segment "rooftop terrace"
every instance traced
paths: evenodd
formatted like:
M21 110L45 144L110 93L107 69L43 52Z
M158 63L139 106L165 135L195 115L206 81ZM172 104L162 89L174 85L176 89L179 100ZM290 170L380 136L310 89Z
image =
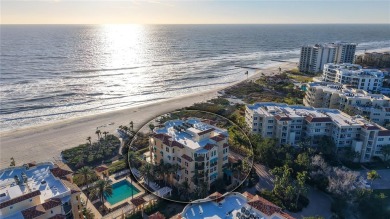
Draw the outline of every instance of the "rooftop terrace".
M20 167L8 168L0 171L0 203L5 206L9 202L25 195L33 193L39 195L42 203L49 199L54 198L60 198L60 199L68 197L71 193L70 189L65 186L61 180L55 176L55 174L51 170L55 169L54 163L42 163L35 166L29 168L24 166Z
M201 149L209 143L214 145L215 140L208 138L201 138L198 142L197 137L212 132L212 136L223 135L228 136L227 130L225 130L209 124L201 122L199 119L194 118L190 118L186 120L173 120L165 122L163 127L153 129L155 134L165 134L171 137L173 141L176 141L194 150Z

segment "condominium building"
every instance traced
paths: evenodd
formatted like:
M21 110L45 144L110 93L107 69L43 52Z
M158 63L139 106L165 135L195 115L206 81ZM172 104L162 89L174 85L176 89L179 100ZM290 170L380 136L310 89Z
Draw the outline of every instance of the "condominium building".
M361 115L378 124L384 125L390 122L390 98L381 94L372 94L367 92L367 91L350 88L348 86L336 83L324 82L315 82L307 84L306 94L303 100L304 105L319 108L325 108L338 109L342 111L347 112L350 114L356 114Z
M330 63L334 62L336 54L336 47L325 44L326 45L315 44L317 45L308 45L304 46L301 48L301 52L299 64L299 71L303 72L307 72L314 73L321 72L325 63Z
M354 88L363 90L371 92L378 92L381 90L385 74L385 73L377 69L363 69L360 65L352 64L335 64L329 63L324 65L323 75L322 76L322 80L326 82L333 82L348 85Z
M0 171L0 218L10 219L13 218L21 218L30 219L37 218L41 219L50 218L83 218L81 211L82 207L80 199L81 190L76 185L72 183L72 173L69 169L50 162L37 164L32 163L19 167L11 167Z
M357 56L355 62L357 64L372 66L377 66L375 67L383 68L390 67L390 53L388 52L379 53L377 52L364 52L366 53Z
M359 116L351 116L336 109L317 108L302 106L295 106L278 103L266 103L264 102L246 106L246 111L245 120L252 133L259 134L264 137L275 138L279 144L287 144L296 146L304 140L309 140L312 146L317 146L322 136L326 136L330 137L338 148L352 147L353 149L361 154L361 162L369 162L373 156L382 156L381 149L382 145L390 144L390 131L374 123L370 122Z
M341 42L336 43L320 44L310 45L306 45L301 47L301 51L299 65L299 71L304 72L317 73L322 71L324 64L329 63L352 63L354 58L356 48L356 44Z
M338 42L336 43L332 43L336 48L336 52L335 63L353 63L354 61L355 53L357 44L353 43L342 42Z
M150 161L156 165L163 163L177 164L182 168L177 171L172 180L176 183L188 182L192 190L196 188L196 182L206 182L209 187L217 179L223 177L223 166L228 163L229 146L228 143L228 134L227 130L219 128L210 124L210 120L206 120L202 121L196 118L190 118L185 120L173 120L165 122L162 126L154 129L154 133L150 139Z
M240 219L244 218L259 219L293 219L295 218L282 210L282 208L267 200L258 195L254 195L247 192L242 193L234 192L223 196L217 192L212 194L207 198L186 205L181 213L171 218L180 219L186 219L213 218Z

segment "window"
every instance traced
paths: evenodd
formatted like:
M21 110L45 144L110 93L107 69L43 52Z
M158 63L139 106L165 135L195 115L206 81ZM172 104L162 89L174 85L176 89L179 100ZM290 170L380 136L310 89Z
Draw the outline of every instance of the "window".
M315 129L315 132L320 132L322 130L318 129Z
M185 170L185 174L189 175L188 174L188 170Z
M51 214L53 214L53 210L51 210Z
M267 132L267 135L272 135L272 132Z
M255 129L254 127L253 131L257 131L256 127Z
M188 167L188 162L185 162L185 166Z
M181 162L181 158L178 157L177 160L180 164Z
M268 120L268 123L273 123L275 121L271 120Z
M316 123L316 126L321 126L321 123Z
M273 126L269 126L266 128L270 129L273 129Z
M383 138L378 138L378 141L383 141L385 139Z
M169 148L167 146L166 148L166 152L169 152Z
M258 118L259 117L254 117L254 120L257 120Z
M257 123L254 123L254 126L257 126Z
M175 153L175 151L173 147L172 149L172 153Z

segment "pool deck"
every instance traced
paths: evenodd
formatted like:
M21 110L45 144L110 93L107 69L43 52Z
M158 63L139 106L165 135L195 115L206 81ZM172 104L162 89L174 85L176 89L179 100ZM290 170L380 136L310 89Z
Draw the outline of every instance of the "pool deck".
M109 175L109 179L113 182L111 183L114 184L121 181L126 180L131 184L138 190L140 191L140 192L134 195L133 198L137 198L138 197L145 194L145 190L136 183L133 180L133 183L131 183L129 177L121 178L116 180L114 177L114 175L110 176ZM130 201L132 198L130 197L123 200L112 205L107 201L106 200L104 204L107 208L111 209L116 207L122 204L127 202L129 205L133 205L132 204Z

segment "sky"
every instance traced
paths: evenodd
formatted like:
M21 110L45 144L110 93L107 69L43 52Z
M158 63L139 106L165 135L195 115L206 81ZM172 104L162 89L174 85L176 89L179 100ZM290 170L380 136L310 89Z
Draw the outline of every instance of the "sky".
M1 24L279 24L330 23L381 23L390 24L390 0L351 0L347 1L325 0L309 0L303 1L281 0L266 1L262 0L240 1L206 0L191 1L187 0L176 1L160 0L120 0L116 1L106 0L75 0L0 0L1 5Z

